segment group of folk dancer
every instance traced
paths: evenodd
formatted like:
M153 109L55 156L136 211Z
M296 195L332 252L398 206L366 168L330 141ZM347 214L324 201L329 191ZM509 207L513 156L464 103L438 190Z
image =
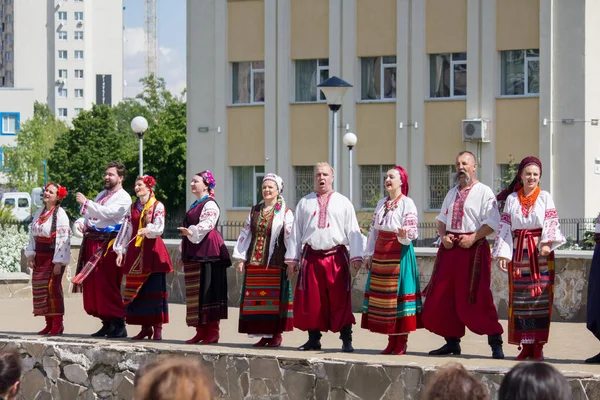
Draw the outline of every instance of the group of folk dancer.
M280 347L283 332L296 328L308 332L308 341L298 349L304 351L321 349L321 332L340 332L343 352L352 352L352 325L356 323L351 306L351 269L367 268L368 273L360 327L389 337L382 354L405 354L410 333L422 327L445 338L447 343L429 355L461 354L460 342L466 327L478 335L487 335L493 358L504 358L501 326L490 289L492 256L508 275L509 290L508 342L521 348L517 359L543 360L543 347L548 340L554 293L554 250L565 242L551 195L539 187L542 171L541 161L534 157L523 158L514 181L496 197L489 187L476 180L476 158L465 150L457 155L455 180L436 219L440 245L429 285L421 291L413 242L418 236L418 210L409 196L408 173L398 165L386 172L385 187L388 194L378 202L366 242L360 230L353 205L345 196L333 190L334 170L327 162L315 166L315 191L298 201L295 214L285 205L283 180L272 172L265 175L262 184L262 201L252 207L231 256L218 229L220 210L214 195L215 179L210 171L199 172L191 181L191 193L196 197L179 229L182 237L178 267L185 271L186 323L197 331L187 343L218 343L221 320L228 318L227 268L235 264L244 277L238 331L261 339L254 346ZM162 237L166 209L154 196L155 179L149 176L138 177L135 183L135 203L122 187L126 169L121 163L109 163L104 176L105 189L93 201L76 193L82 217L73 224L74 233L84 236L72 288L83 293L84 311L102 321L102 328L91 336L115 338L127 337L126 325L141 325L141 331L132 339L162 339L162 325L169 322L166 275L174 270ZM34 315L46 317L46 326L39 334L62 335L64 308L61 278L70 259L70 227L68 217L60 205L68 190L52 182L44 188L44 207L33 216L30 240L25 252L32 275ZM600 244L595 250L589 285L588 328L600 339ZM486 238L496 233L492 251ZM600 363L600 353L585 362ZM595 238L600 243L600 218ZM290 282L298 273L295 291ZM125 274L125 293L120 291Z

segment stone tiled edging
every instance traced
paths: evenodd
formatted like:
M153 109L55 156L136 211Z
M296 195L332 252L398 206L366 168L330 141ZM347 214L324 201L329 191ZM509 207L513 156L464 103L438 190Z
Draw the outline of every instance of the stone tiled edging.
M234 400L245 399L279 399L299 400L303 399L356 400L420 399L424 388L435 372L433 368L416 365L372 364L342 360L313 358L309 359L209 352L162 350L161 354L175 354L196 358L205 366L221 398ZM133 377L139 366L154 359L160 352L156 349L139 346L107 345L100 346L88 343L0 339L0 349L16 348L21 352L24 363L21 399L67 399L71 400L116 399L130 400L134 394ZM597 378L589 374L573 374L567 376L572 387L574 399L600 398L600 383ZM491 395L489 399L495 399L506 369L474 368L470 372L487 387Z

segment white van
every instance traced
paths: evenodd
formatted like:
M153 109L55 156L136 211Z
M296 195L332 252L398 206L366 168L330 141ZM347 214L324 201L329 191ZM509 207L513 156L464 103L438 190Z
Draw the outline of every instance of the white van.
M6 192L2 197L0 201L1 208L10 208L13 216L16 220L21 221L25 221L31 219L31 197L29 193L23 192Z

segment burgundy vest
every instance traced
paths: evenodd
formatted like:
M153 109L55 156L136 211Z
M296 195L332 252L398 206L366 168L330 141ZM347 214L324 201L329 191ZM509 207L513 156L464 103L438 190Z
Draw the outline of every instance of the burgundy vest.
M263 261L266 263L270 247L270 243L273 239L277 241L272 255L270 261L269 266L275 266L285 268L286 266L285 261L284 263L286 249L284 240L285 230L285 225L281 230L279 235L276 239L272 235L272 227L273 219L270 220L268 225L267 232L264 244L264 250L266 254ZM251 232L252 238L247 255L246 264L250 264L252 253L251 249L253 249L257 239L258 223L262 207L262 204L259 203L252 208L251 213ZM279 212L287 212L287 208L286 210L282 210Z
M182 259L187 260L197 260L208 263L215 263L223 267L227 267L231 266L231 261L229 253L220 232L217 229L219 220L217 219L215 226L202 240L199 244L192 243L189 239L184 237L182 241ZM187 227L198 224L204 206L210 201L216 201L209 196L195 207L187 212L184 221L184 226Z

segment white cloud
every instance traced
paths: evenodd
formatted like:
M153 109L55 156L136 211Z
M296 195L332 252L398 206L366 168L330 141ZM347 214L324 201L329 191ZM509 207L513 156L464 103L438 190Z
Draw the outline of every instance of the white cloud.
M145 33L143 28L126 28L124 32L124 53L125 57L131 56L135 56L139 54L143 54L145 52L146 44L146 38Z

